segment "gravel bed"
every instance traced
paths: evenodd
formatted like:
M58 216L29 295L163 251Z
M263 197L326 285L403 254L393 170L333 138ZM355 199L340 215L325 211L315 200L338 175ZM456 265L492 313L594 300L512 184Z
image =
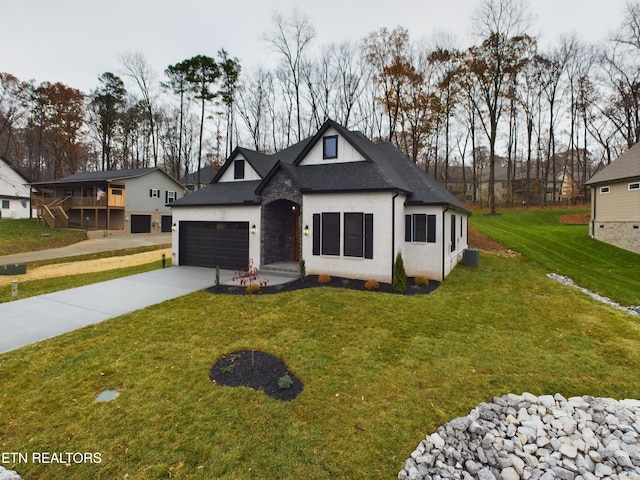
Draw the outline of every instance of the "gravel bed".
M420 443L405 463L397 478L401 480L443 480L447 479L480 480L597 480L601 479L624 480L640 480L640 400L618 400L587 396L566 398L559 394L538 396L524 393L520 395L511 394L494 398L492 403L483 403L472 410L468 416L457 418L440 427Z
M569 277L552 273L546 275L550 278L565 285L570 286L580 291L601 302L613 307L634 315L640 316L640 304L627 307L622 306L607 297L602 296L587 289L579 286Z

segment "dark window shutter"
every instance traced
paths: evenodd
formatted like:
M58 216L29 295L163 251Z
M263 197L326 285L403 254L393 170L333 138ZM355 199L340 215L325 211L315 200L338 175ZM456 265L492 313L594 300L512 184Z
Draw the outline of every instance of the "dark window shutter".
M320 243L321 235L321 214L313 214L313 255L320 255L320 251L321 241Z
M329 255L340 256L340 213L331 213L323 213L322 216L321 236L322 240L322 245L321 250L323 255Z
M365 214L364 224L364 238L365 250L364 255L366 259L373 259L373 242L374 238L373 221L373 214Z
M405 241L407 242L411 242L412 240L412 216L410 215L405 215Z
M152 197L153 197L153 189L150 189L149 192L149 196Z
M436 241L436 215L428 215L427 218L427 242L431 243L435 243Z
M456 216L452 214L451 219L451 250L452 252L456 250Z

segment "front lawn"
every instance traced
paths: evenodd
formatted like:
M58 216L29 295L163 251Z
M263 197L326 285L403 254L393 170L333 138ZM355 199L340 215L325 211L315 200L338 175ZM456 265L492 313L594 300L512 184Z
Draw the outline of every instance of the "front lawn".
M82 230L68 229L59 228L55 229L49 227L40 225L34 219L4 219L0 221L0 256L38 250L63 247L86 239L86 231Z
M584 210L547 210L531 209L529 210L509 210L502 212L497 216L486 215L482 212L475 212L470 219L470 224L481 232L542 266L547 273L557 273L571 277L578 285L608 297L624 305L632 305L640 303L640 255L607 244L590 238L587 225L565 225L558 219L562 215L586 211Z
M423 436L449 420L468 413L476 404L510 392L636 398L640 389L640 326L637 318L604 306L547 278L542 268L523 258L508 259L481 254L481 267L458 266L436 292L425 296L406 296L323 287L252 298L198 292L0 356L0 452L26 452L30 462L4 464L29 479L193 478L198 479L335 479L394 478ZM210 383L209 372L218 357L253 346L281 358L304 384L304 390L293 402L281 402L247 388L224 387ZM101 462L64 465L31 462L33 452L100 452ZM108 389L119 389L120 395L114 402L96 403L95 396Z

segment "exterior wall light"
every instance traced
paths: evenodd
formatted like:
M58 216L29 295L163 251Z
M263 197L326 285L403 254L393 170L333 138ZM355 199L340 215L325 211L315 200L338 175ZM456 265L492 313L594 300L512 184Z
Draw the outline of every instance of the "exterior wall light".
M310 234L310 230L308 225L305 225L304 230L304 234L305 236L309 236Z
M255 224L253 224L251 228L251 232L252 234L256 234L257 230L257 228Z
M171 228L172 232L176 232L177 230L177 224L175 223L173 223Z

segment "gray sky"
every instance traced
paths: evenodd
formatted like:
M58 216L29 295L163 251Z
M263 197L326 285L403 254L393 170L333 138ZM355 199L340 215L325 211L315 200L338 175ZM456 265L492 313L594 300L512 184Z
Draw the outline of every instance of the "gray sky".
M87 92L98 85L97 76L106 71L121 74L119 56L127 52L141 52L160 78L167 66L199 54L214 56L219 49L224 47L232 57L238 57L245 71L259 64L272 64L274 58L262 35L272 29L271 15L275 10L287 17L295 6L309 18L317 33L315 45L359 40L369 33L383 27L394 28L399 25L408 29L412 39L431 38L436 31L456 36L459 47L468 47L473 43L469 36L472 16L480 4L479 0L329 0L305 3L288 0L173 0L101 0L0 0L2 23L0 46L0 71L11 73L21 80L60 82ZM557 43L561 35L575 33L578 38L586 42L600 42L618 27L623 17L625 0L530 0L530 11L536 17L535 32L540 34L541 44Z

